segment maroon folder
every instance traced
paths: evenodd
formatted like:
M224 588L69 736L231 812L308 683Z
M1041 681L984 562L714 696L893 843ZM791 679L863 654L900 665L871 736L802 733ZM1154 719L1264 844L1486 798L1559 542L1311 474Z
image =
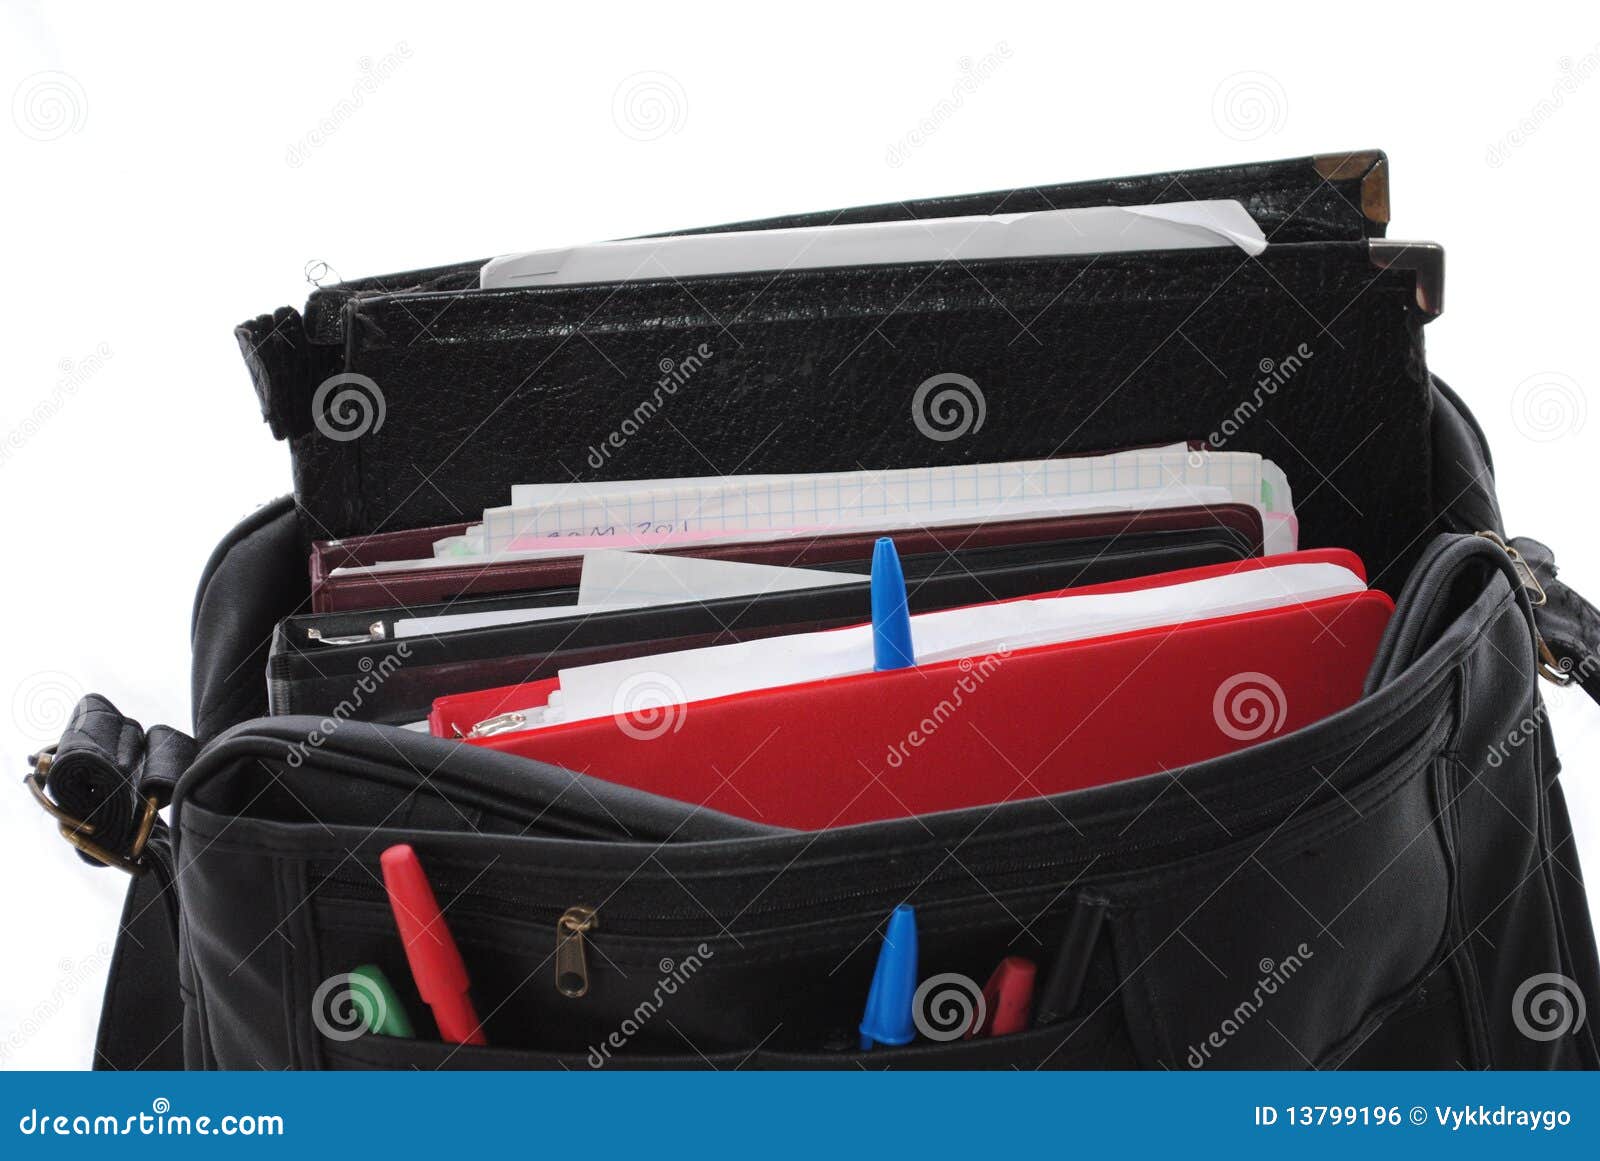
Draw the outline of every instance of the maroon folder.
M428 557L436 540L465 532L465 524L315 542L310 559L313 612L335 612L439 604L465 595L489 595L577 585L581 572L581 556L549 557L488 563L451 562L414 570L333 575L333 569ZM1243 503L1035 518L893 531L901 555L1074 539L1109 539L1148 533L1221 534L1238 542L1241 557L1262 554L1262 521L1259 509ZM790 539L702 545L655 550L665 554L789 566L818 567L833 563L870 558L872 544L882 531L854 531L823 535L807 534Z

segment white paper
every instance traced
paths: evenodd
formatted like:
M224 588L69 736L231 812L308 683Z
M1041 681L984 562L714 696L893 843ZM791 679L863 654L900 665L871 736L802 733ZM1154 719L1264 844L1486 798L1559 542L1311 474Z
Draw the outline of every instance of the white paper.
M506 609L411 618L397 620L394 625L394 636L398 639L436 636L447 633L512 624L519 624L593 614L610 610L605 606L582 606L577 603L516 609Z
M610 241L503 256L491 260L480 270L480 288L491 289L864 265L1104 253L1236 246L1252 256L1266 249L1266 236L1238 200L1214 200L1133 207L1099 206L1012 214L980 215L767 230L737 231Z
M396 620L393 631L397 638L431 636L463 630L581 616L627 608L641 608L865 582L863 575L741 562L600 550L585 553L576 603L569 604L460 613Z
M1076 640L1261 610L1360 592L1367 586L1343 566L1320 563L1293 563L1246 570L1224 576L1120 593L1077 595L1003 602L912 616L912 643L918 664L980 656L994 652ZM847 629L794 635L564 669L559 672L559 702L549 707L524 707L530 726L612 716L628 683L648 677L651 688L675 703L688 703L736 693L869 672L873 666L871 626L863 625Z
M604 550L585 553L578 596L579 605L641 606L690 602L864 583L868 579L865 575L823 570L714 559Z

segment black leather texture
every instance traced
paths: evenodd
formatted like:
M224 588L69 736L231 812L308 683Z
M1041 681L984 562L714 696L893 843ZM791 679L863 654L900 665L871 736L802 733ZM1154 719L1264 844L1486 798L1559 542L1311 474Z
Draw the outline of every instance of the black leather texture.
M99 845L115 852L126 852L132 846L143 816L145 796L154 796L159 806L166 805L180 775L187 769L197 750L193 739L169 727L157 725L146 731L136 722L121 715L107 698L91 694L80 700L55 751L47 773L47 787L54 801L72 817L93 827L92 838Z
M195 599L191 627L192 654L191 691L195 737L204 742L231 724L267 713L267 691L263 681L274 623L309 607L310 581L301 547L300 526L292 497L283 497L260 508L227 535L205 566Z
M1225 447L1269 453L1304 486L1318 543L1356 547L1376 573L1405 572L1407 554L1432 530L1427 453L1428 400L1412 274L1373 267L1364 241L1383 232L1363 199L1387 161L1374 152L971 195L739 223L741 229L1211 197L1240 197L1267 230L1273 246L1257 261L1231 250L859 268L508 291L475 291L475 263L362 280L317 292L302 317L284 309L241 326L240 339L272 430L292 440L297 494L312 539L452 522L504 502L508 464L527 482L933 465L1100 451L1156 441L1205 439L1226 430ZM912 409L919 384L946 372L970 376L982 394L983 421L960 439L929 439ZM336 415L333 375L362 375L374 385L349 388L366 402ZM659 382L692 363L663 404ZM1296 363L1287 383L1274 380L1286 360Z
M1510 542L1533 571L1544 593L1544 602L1533 609L1540 634L1552 652L1553 668L1567 680L1576 683L1600 704L1600 654L1595 651L1600 642L1600 611L1559 579L1554 555L1546 545L1531 538L1516 538Z
M351 439L316 428L293 439L297 493L312 536L339 535L452 522L505 502L508 473L526 482L840 470L993 462L1200 439L1271 456L1298 485L1306 546L1340 545L1360 552L1381 587L1397 586L1416 548L1434 528L1429 455L1430 397L1412 274L1373 270L1362 242L1277 247L1252 260L1232 250L823 271L585 287L364 297L348 304L353 327L344 370L370 377L383 399L383 421ZM944 372L967 375L982 394L983 420L957 439L933 439L913 404L920 384ZM646 421L637 418L667 366L688 358L696 367ZM1292 356L1294 369L1267 391L1260 382Z

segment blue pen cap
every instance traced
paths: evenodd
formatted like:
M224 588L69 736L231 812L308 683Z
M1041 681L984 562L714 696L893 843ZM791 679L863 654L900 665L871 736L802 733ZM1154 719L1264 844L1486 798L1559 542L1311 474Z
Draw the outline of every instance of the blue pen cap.
M871 566L870 591L875 671L884 671L915 666L907 592L901 563L893 541L890 537L881 537L876 541Z
M918 942L914 907L900 904L890 915L869 991L860 1029L862 1050L870 1050L875 1043L898 1046L911 1043L917 1037L913 1014L913 1003L918 981Z

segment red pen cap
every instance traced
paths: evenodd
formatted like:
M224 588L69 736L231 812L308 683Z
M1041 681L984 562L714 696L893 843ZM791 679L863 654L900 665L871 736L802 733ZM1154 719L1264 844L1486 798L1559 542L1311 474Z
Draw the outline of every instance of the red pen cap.
M442 1036L454 1042L483 1043L470 1003L468 974L415 850L409 844L399 844L383 850L380 860L389 900L419 995L434 1011Z
M1025 1030L1029 1027L1036 974L1036 963L1023 957L1006 957L999 964L984 987L985 1014L982 1025L969 1032L968 1036L989 1037L1003 1036Z

